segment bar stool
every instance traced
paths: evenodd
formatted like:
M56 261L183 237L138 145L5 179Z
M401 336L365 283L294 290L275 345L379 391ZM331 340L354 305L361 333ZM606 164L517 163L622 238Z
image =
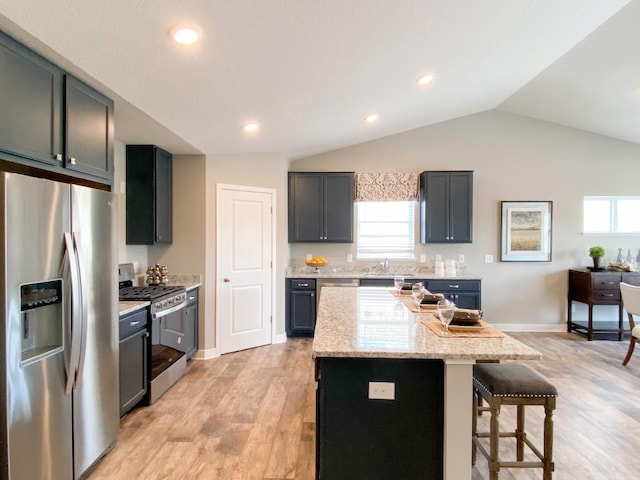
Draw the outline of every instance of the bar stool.
M473 380L474 390L472 436L472 464L476 464L476 448L489 460L490 480L498 480L500 468L542 468L544 480L551 480L555 465L552 460L553 440L553 424L552 415L556 405L557 389L538 373L525 365L510 363L485 363L474 365ZM545 411L544 428L544 442L543 453L527 438L525 430L525 406L544 406ZM515 432L499 432L499 416L502 405L517 405L517 426ZM502 461L499 457L499 437L516 437L516 461ZM477 415L484 411L490 411L490 432L477 432ZM524 445L527 445L540 461L536 462L524 461ZM482 445L481 438L489 438L489 451ZM482 407L480 398L486 400L489 406Z

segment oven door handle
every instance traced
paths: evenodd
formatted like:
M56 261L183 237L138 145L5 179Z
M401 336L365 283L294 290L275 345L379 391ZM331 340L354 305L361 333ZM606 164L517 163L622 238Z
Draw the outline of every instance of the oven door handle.
M158 319L168 315L177 311L178 311L183 308L187 305L187 300L183 301L183 302L168 309L157 312L152 314L152 318L154 319Z

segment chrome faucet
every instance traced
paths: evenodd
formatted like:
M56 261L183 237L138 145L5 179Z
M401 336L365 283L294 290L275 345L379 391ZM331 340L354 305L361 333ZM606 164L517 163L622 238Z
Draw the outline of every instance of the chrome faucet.
M388 257L385 257L384 262L383 260L380 264L382 268L383 273L388 273L389 268L389 264Z

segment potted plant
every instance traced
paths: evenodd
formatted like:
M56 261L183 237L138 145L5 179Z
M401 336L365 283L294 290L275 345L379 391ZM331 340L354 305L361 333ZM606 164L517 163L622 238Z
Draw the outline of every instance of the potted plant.
M599 269L600 267L600 259L604 256L605 252L604 248L600 246L594 246L589 249L589 255L591 258L592 256L594 269Z

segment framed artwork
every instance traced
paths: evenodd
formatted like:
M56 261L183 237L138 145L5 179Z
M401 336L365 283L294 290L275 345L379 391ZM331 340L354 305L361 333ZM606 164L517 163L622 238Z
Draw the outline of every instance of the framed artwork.
M500 261L507 262L550 262L552 247L552 201L501 201L501 248Z

